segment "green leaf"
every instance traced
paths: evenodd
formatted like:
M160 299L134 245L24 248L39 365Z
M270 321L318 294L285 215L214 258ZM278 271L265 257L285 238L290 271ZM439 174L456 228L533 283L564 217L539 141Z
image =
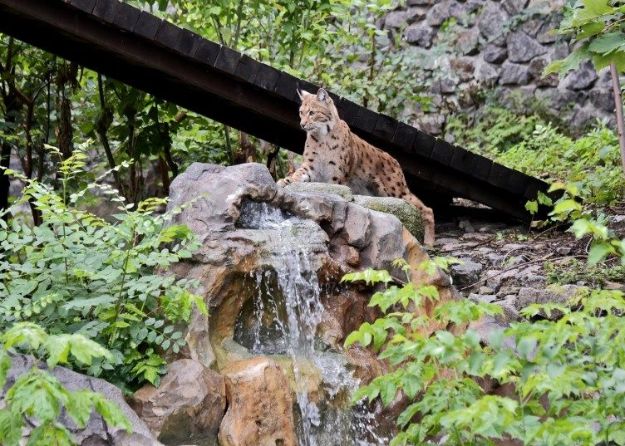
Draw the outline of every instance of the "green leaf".
M124 429L128 432L132 432L132 425L118 406L112 402L108 400L103 396L99 394L93 394L92 399L94 403L95 410L100 414L109 427L116 427Z
M611 13L615 10L609 5L608 0L582 0L584 8L581 12L585 19L589 19L596 18L602 15Z
M14 410L26 416L34 417L43 422L54 421L59 416L62 405L67 401L67 391L64 390L57 378L43 371L36 369L29 370L29 372L18 377L15 383L8 391L6 395L6 402L11 405Z
M100 358L111 359L111 353L106 349L96 342L90 340L80 334L73 334L69 335L54 335L50 336L45 345L49 355L48 363L49 367L53 367L59 363L63 364L68 362L68 354L70 353L80 364L87 365L91 365L93 358Z
M566 188L566 184L561 182L556 181L556 182L551 183L549 189L548 188L548 193L554 192L560 190L565 190Z
M554 73L565 74L570 71L576 69L585 61L591 57L586 44L577 49L564 59L555 61L549 64L543 71L543 77Z
M525 209L533 215L537 213L538 211L538 205L537 201L527 201L525 205Z
M45 342L44 346L48 354L47 364L50 369L54 368L58 363L67 364L70 350L70 343L71 335L56 335L58 336L49 337Z
M71 393L65 406L68 414L79 428L84 428L89 421L94 403L93 402L93 392L82 390Z
M608 228L604 225L598 223L594 221L591 221L585 218L582 218L575 220L573 224L570 229L575 235L575 237L579 239L583 237L588 234L592 234L596 238L600 240L604 240L608 238Z
M588 47L589 51L600 54L605 55L622 48L625 46L625 34L618 32L613 32L605 34L599 36L590 43Z
M576 201L572 199L565 199L557 202L553 210L550 214L556 216L567 215L573 211L582 211L582 205Z
M33 429L28 439L27 446L70 446L75 444L71 434L66 427L56 423L48 422Z
M114 297L109 295L102 295L100 296L91 298L83 299L78 299L72 300L64 304L63 307L66 310L91 308L100 305L106 305L114 303L118 300Z
M382 401L385 406L389 406L393 401L397 393L397 388L396 384L389 379L384 379L380 381L380 394Z
M11 359L7 353L4 348L0 348L0 389L3 389L6 382L8 372L10 369L12 364Z
M589 252L588 257L588 265L595 265L600 262L604 260L608 255L614 253L614 247L608 243L602 242L594 242Z
M4 333L0 338L6 349L8 349L14 346L27 346L35 350L46 340L47 336L46 332L37 324L29 322L20 322L14 324L11 328Z
M161 233L159 239L160 243L169 243L173 242L177 240L181 240L191 236L192 233L188 227L183 225L173 225L164 229Z
M591 22L581 26L580 31L577 36L577 40L582 40L587 38L592 37L602 32L605 28L605 24L600 21L595 22Z
M379 283L388 283L393 280L389 273L384 270L374 270L369 268L361 272L348 273L342 277L341 282L351 282L364 281L367 285L371 285Z
M553 200L547 195L541 191L539 191L537 195L537 199L540 204L546 206L552 206L553 204Z
M535 353L537 343L537 339L534 337L528 336L520 339L517 344L517 351L521 357L527 360L531 359Z
M18 444L22 436L22 428L23 422L21 413L12 411L6 408L0 410L0 444L9 446Z

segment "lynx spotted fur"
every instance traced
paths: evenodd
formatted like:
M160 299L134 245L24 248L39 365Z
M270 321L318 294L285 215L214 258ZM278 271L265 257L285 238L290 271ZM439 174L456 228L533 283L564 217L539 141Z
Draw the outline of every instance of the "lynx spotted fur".
M302 165L292 174L277 183L282 186L294 182L325 182L348 185L355 193L378 196L401 198L416 207L422 214L425 226L424 244L430 246L434 243L434 218L432 210L414 195L409 190L402 170L398 162L388 154L368 143L350 131L346 122L340 119L338 112L331 98L324 89L319 89L316 95L304 91L298 92L302 103L299 111L301 127L307 132Z

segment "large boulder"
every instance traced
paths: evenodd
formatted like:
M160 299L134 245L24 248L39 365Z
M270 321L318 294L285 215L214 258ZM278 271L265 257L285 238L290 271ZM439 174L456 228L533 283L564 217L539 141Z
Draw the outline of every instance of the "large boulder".
M293 403L289 389L288 380L281 368L272 360L262 357L258 357L233 363L223 370L226 380L226 389L228 401L228 409L222 421L219 435L220 446L297 446L297 440L292 410Z
M71 432L76 443L81 446L163 446L156 439L147 426L126 402L120 389L104 380L87 376L63 367L56 367L50 373L58 379L65 388L71 391L90 391L99 393L118 406L129 421L133 429L130 433L122 429L108 426L99 414L92 412L85 429L78 429L69 417L65 415L61 416L60 421ZM12 386L18 377L26 373L34 367L46 367L36 361L32 357L21 355L11 356L12 364L7 375L7 383L2 391L2 399L8 388ZM29 434L30 429L26 428L24 432L24 445Z
M197 442L216 437L218 430L226 409L225 383L223 377L219 374L206 368L198 362L190 359L182 359L169 364L167 373L157 388L151 385L146 385L135 393L133 397L133 407L155 435L166 444L186 444Z

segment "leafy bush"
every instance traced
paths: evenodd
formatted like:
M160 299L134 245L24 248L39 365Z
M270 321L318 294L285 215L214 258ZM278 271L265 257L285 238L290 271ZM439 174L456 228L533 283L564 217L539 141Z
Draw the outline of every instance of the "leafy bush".
M409 284L402 287L390 286L372 296L370 306L377 306L385 315L372 324L364 324L345 341L347 346L356 343L373 348L395 368L358 390L354 398L372 400L379 397L387 407L396 400L398 392L403 392L410 402L397 419L400 430L391 445L487 445L503 439L515 439L526 445L572 445L625 444L625 425L622 416L625 405L625 350L622 313L625 309L625 299L622 293L614 291L598 291L578 296L568 305L531 305L521 312L527 319L492 334L486 346L473 328L459 329L486 316L495 316L502 311L497 305L475 303L469 300L438 302L431 319L413 312L427 301L436 302L439 297L434 287L416 287ZM489 394L478 383L492 382L511 388L508 395ZM364 280L367 275L373 283L387 276L380 272L366 272L349 277L349 281ZM434 325L442 328L430 334L424 329ZM449 332L446 327L457 327Z
M580 189L584 191L590 203L601 204L610 204L622 198L625 184L621 168L617 135L602 123L581 137L575 139L565 134L551 124L534 115L530 116L520 116L502 108L490 107L484 113L483 117L473 126L468 125L467 117L457 117L451 120L447 130L459 144L475 152L488 156L507 166L550 181L573 183Z
M68 391L55 376L34 366L30 371L17 377L14 384L8 389L3 399L4 406L0 411L0 443L6 446L18 446L22 437L23 429L30 424L32 428L27 442L27 446L70 445L75 444L71 432L58 421L62 411L68 415L78 428L85 428L94 409L108 425L120 427L130 432L131 425L119 408L100 394L86 390ZM98 344L78 334L64 335L49 335L38 325L31 323L16 323L0 336L0 388L4 388L11 365L10 351L17 349L37 354L45 352L42 356L47 356L47 365L51 370L58 364L68 364L70 355L78 362L87 366L91 364L95 358L111 358L111 354Z
M189 229L183 226L167 225L172 213L157 216L154 211L164 200L153 199L139 203L134 211L110 187L98 186L107 199L120 204L120 212L109 222L79 209L77 205L87 188L69 195L69 186L83 169L85 156L78 152L61 164L61 185L63 193L60 197L50 187L35 181L29 181L20 203L29 202L42 214L43 225L31 227L15 218L8 224L0 218L0 274L5 278L0 285L0 294L6 296L0 303L0 330L16 322L28 320L40 324L53 334L80 333L108 347L112 353L111 357L96 359L87 370L92 376L101 376L121 386L139 384L145 380L155 384L164 368L163 354L168 351L177 353L185 343L179 324L189 319L194 305L206 313L203 300L188 290L196 284L187 280L180 280L158 272L183 258L188 258L198 245Z
M625 265L625 240L620 239L607 225L607 218L604 213L587 205L590 200L588 189L579 189L575 183L569 184L557 182L551 185L548 192L561 192L560 198L553 202L551 198L540 191L536 200L527 202L526 207L532 214L538 210L538 203L552 208L548 221L570 224L569 231L573 233L577 239L589 237L589 247L587 262L590 266L594 266L611 256L621 258L621 265ZM542 225L547 222L537 222Z

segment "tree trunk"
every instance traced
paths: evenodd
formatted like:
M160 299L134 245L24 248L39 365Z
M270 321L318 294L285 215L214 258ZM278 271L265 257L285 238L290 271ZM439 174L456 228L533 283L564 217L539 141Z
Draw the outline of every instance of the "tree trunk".
M239 147L235 150L233 164L241 164L251 162L255 162L257 158L256 153L256 148L248 136L245 132L239 131Z
M0 211L8 208L9 191L10 185L10 181L9 177L5 174L4 170L9 167L10 162L11 150L11 145L7 141L3 140L2 143L0 158L0 166L4 169L0 169Z
M107 106L102 78L102 76L98 73L98 87L100 106L100 113L97 119L95 129L101 143L104 149L108 164L110 169L114 169L116 167L116 163L112 151L107 133L113 121L113 111ZM114 180L115 186L121 195L125 196L123 185L118 171L114 170L112 173Z
M611 72L613 90L615 103L617 127L618 132L621 160L624 173L625 173L625 124L623 112L623 100L620 86L619 75L615 64L611 64L610 68Z
M57 85L58 91L57 106L59 115L56 133L58 146L64 159L69 158L73 152L73 133L72 120L71 103L69 96L71 87L76 86L76 78L78 71L78 66L73 63L68 64L64 63L58 68L57 77Z
M10 168L10 161L12 150L12 145L7 140L2 139L0 158L0 180L0 210L8 208L9 199L10 179L8 175L6 175L4 169ZM8 95L4 96L5 114L5 122L12 123L16 123L16 115L19 110L19 105L16 97L10 90ZM6 214L3 219L7 220L10 218L10 215Z
M158 162L158 169L161 176L161 180L163 188L163 193L166 198L169 194L170 181L169 174L169 167L163 156L164 155L159 155Z

